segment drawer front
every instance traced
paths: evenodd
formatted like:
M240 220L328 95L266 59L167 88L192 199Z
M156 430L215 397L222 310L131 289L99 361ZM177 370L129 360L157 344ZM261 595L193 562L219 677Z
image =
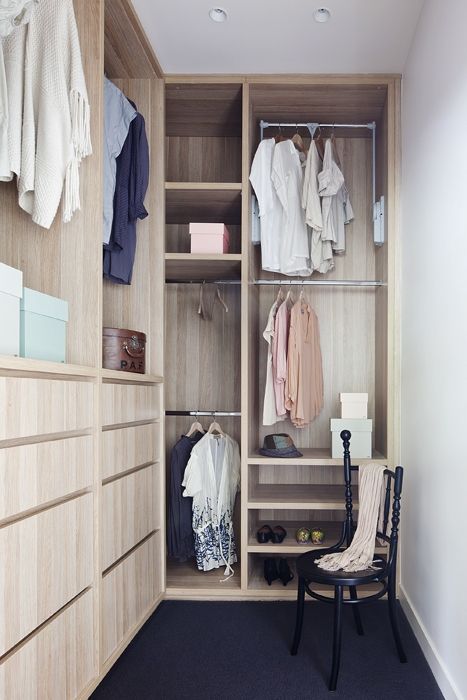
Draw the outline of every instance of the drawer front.
M156 385L132 385L109 383L104 383L102 389L102 422L104 426L154 419L159 417L159 387Z
M45 379L8 377L0 377L0 440L13 439L68 431L89 429L93 423L93 384L85 381L66 381Z
M0 520L7 518L61 497L91 486L93 481L93 438L88 436L73 438L0 449Z
M0 665L0 697L10 700L74 700L98 673L94 666L93 629L93 599L92 592L88 591L41 630Z
M6 652L84 589L93 582L93 498L91 493L78 498L0 529L0 592L0 656Z
M125 471L147 463L155 461L158 457L157 450L157 441L159 429L158 423L104 431L102 435L102 479L106 479Z
M105 570L149 534L155 527L154 496L154 465L143 469L116 480L103 486L102 495L102 569Z
M103 578L102 594L103 608L103 633L102 642L103 659L107 660L129 633L143 618L155 601L157 596L160 592L160 573L155 569L160 565L156 558L156 549L160 533L156 533L133 552Z

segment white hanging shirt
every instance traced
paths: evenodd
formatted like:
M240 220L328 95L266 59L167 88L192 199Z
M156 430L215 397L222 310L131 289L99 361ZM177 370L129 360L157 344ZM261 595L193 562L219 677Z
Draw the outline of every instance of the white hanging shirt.
M319 190L322 200L323 231L322 236L323 240L332 242L333 252L340 253L345 252L345 224L350 222L353 218L353 212L342 172L334 160L331 140L329 138L326 142L322 171L318 174Z
M282 208L281 242L280 249L280 272L290 276L307 276L311 274L309 246L309 238L302 207L303 171L298 153L292 141L286 140L276 144L274 151L272 167L272 181Z
M281 227L282 223L282 206L276 194L271 177L272 164L275 146L275 139L263 139L259 145L254 157L249 178L255 192L258 201L261 233L261 244L262 270L280 272L280 241L282 233Z
M320 171L321 163L315 142L312 140L308 154L305 171L302 199L302 205L305 212L305 219L307 224L311 229L311 264L312 270L325 274L334 267L332 245L331 241L327 240L323 240L323 221L318 181L318 175Z
M263 425L272 425L278 422L280 419L277 414L274 388L273 369L272 341L274 334L275 316L278 309L278 304L276 300L271 307L268 317L267 325L263 333L264 338L268 344L267 354L266 379L263 408Z
M225 576L234 572L230 565L237 561L233 524L233 513L236 495L240 482L240 458L238 445L229 435L219 435L207 433L194 447L186 468L182 485L185 489L182 496L193 496L193 527L196 561L199 570L207 571L226 565Z

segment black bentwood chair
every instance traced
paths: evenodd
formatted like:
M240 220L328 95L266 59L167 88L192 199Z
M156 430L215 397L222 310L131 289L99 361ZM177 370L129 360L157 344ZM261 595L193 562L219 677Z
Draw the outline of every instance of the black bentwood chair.
M345 430L341 432L344 448L344 467L346 516L340 541L330 548L311 551L299 556L297 560L298 588L295 632L291 652L295 656L300 642L303 620L305 593L319 601L334 604L333 654L329 690L334 691L336 687L340 661L342 622L342 605L352 605L357 633L363 636L363 629L358 605L377 600L387 593L390 621L400 661L405 664L407 658L403 648L399 631L396 602L396 572L398 537L398 531L400 519L400 501L403 477L403 468L398 465L394 471L387 469L383 472L386 479L383 532L378 532L377 537L389 544L389 554L382 556L374 555L373 568L357 572L327 571L318 567L314 560L328 553L343 551L350 545L356 528L353 521L352 510L351 472L359 468L351 466L350 453L349 449L351 433ZM371 583L381 583L381 589L376 593L363 598L358 598L357 593L358 586ZM334 597L322 595L312 590L312 584L324 584L334 587ZM390 508L392 483L394 485L391 524L391 534L387 536ZM350 598L343 599L344 586L349 588Z

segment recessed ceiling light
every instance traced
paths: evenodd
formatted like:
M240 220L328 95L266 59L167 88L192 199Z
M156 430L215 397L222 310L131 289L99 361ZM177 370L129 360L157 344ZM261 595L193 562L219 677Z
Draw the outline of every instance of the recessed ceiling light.
M221 8L217 7L213 7L215 8L210 9L209 14L210 18L215 22L225 22L227 19L227 14L225 10Z
M329 10L326 8L322 7L315 10L314 15L313 15L316 22L321 23L327 22L331 18L331 14Z

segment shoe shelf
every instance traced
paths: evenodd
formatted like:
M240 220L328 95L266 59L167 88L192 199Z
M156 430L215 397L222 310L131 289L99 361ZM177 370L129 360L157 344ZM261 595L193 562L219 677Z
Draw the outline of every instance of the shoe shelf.
M222 596L229 597L239 593L241 584L240 575L240 562L233 565L234 574L231 578L224 580L224 566L208 572L199 571L193 560L182 563L168 560L166 571L166 598L190 597L194 599L208 595L213 597Z

